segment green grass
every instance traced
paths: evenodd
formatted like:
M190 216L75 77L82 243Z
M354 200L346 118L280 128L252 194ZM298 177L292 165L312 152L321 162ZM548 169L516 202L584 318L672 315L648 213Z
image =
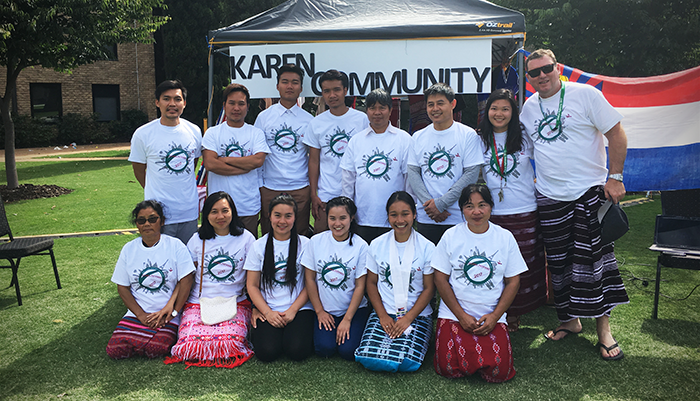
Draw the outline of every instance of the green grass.
M653 240L654 216L660 212L660 203L656 201L626 208L632 229L615 246L631 302L615 309L611 321L613 332L627 356L620 362L604 362L596 349L595 323L591 320L583 321L584 334L558 342L546 341L541 334L557 325L555 310L544 307L522 317L521 330L511 336L517 374L512 381L499 385L488 384L478 377L450 380L437 376L432 367L432 351L418 372L409 374L385 374L366 371L360 365L336 358L326 359L314 357L300 364L285 360L265 365L254 358L234 370L164 365L161 360L134 359L114 362L106 356L104 349L113 330L125 309L110 278L121 247L135 236L127 235L56 240L55 247L63 289L56 290L48 256L23 259L19 275L24 305L17 307L13 288L0 290L0 396L10 400L61 399L103 399L290 400L294 399L401 400L464 399L477 400L691 400L700 395L700 295L697 291L683 302L661 298L659 320L651 320L654 281L650 280L647 287L633 277L652 279L655 274L656 254L647 249ZM131 177L130 167L123 162L79 162L86 167L71 166L71 172L59 173L60 163L30 164L41 171L50 172L41 183L57 183L81 172L80 182L116 181L112 185L123 191ZM662 293L677 298L685 297L700 280L700 272L664 268ZM113 199L123 222L135 200L125 196ZM73 198L72 207L83 211L94 208L94 200L84 202L83 195ZM9 270L0 270L1 288L11 280ZM22 224L43 219L42 215L30 215Z
M107 150L109 151L86 152L67 154L57 154L49 156L42 156L37 159L54 159L60 157L64 159L77 158L96 158L119 157L128 157L130 152L129 150Z
M74 192L59 197L17 202L6 205L8 220L15 236L29 235L79 232L125 228L130 227L129 214L135 204L143 199L143 190L133 176L133 171L130 162L118 160L23 162L18 163L18 172L20 183L45 184L53 184L74 190ZM0 173L4 177L4 168Z

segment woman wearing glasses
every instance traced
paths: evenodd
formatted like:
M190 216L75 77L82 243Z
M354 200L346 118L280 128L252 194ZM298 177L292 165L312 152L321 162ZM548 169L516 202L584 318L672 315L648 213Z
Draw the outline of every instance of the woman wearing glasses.
M483 119L478 133L482 139L482 152L484 156L484 162L482 174L494 200L490 221L513 233L529 270L520 275L520 288L507 313L508 332L516 332L520 324L520 316L534 310L547 301L546 270L543 239L540 227L535 194L534 171L531 162L533 155L532 143L523 132L519 119L517 106L512 92L507 89L497 89L491 93L486 105L487 118Z
M188 250L179 239L160 234L165 220L162 206L158 201L146 200L136 205L132 213L132 221L138 228L140 236L126 244L122 249L111 280L117 284L118 293L128 310L113 333L106 348L107 354L114 359L122 359L144 354L148 359L166 355L176 341L179 318L178 314L187 299L193 280L194 265Z

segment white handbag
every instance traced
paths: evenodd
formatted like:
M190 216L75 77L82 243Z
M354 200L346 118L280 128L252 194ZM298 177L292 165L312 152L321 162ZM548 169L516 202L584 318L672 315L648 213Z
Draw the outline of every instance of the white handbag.
M235 318L237 311L237 297L215 297L211 298L201 297L202 289L202 285L204 278L204 262L205 240L203 240L202 247L202 259L201 259L199 295L201 319L204 324L209 325L217 324Z

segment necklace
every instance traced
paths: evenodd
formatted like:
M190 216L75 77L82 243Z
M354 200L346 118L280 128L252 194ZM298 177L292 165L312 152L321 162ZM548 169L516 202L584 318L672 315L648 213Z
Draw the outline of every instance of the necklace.
M557 115L556 116L552 115L547 116L542 107L542 101L541 97L538 97L538 102L543 118L538 125L537 132L540 138L547 142L552 141L559 137L562 133L562 129L561 118L563 110L563 103L565 92L565 86L563 82L561 82L560 96ZM546 127L550 128L550 132L558 132L551 136L545 136L542 132ZM551 125L554 121L554 126Z
M492 168L499 176L501 180L500 190L498 194L500 203L503 201L503 185L504 181L507 183L506 173L507 169L506 170L507 156L506 143L504 143L503 150L504 156L502 157L502 161L499 159L497 145L495 137L495 133L492 133L493 138L493 142L491 145L492 155L490 164Z

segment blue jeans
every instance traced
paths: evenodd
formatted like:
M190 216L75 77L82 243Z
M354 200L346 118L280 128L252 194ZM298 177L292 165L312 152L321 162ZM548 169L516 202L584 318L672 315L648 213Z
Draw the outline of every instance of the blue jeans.
M314 343L315 351L318 356L327 357L333 356L337 351L343 359L354 361L354 351L359 346L368 316L371 310L369 306L358 309L352 319L349 334L349 339L339 346L336 341L336 330L344 316L338 317L333 316L336 328L329 330L319 327L318 319L314 318Z

